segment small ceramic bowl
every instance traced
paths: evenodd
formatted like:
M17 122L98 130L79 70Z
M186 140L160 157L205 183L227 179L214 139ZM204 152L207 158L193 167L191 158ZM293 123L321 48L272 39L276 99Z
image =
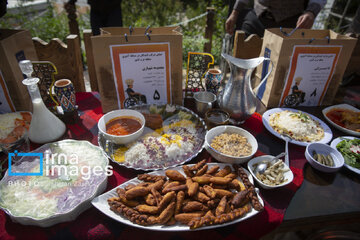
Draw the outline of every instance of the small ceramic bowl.
M267 189L273 189L282 187L292 182L294 177L293 173L292 172L289 167L284 162L284 169L289 170L285 172L284 173L284 177L286 180L284 183L274 186L263 183L261 180L256 177L256 174L255 174L253 165L264 161L269 161L275 156L267 155L263 155L265 156L261 156L254 158L248 162L247 167L248 165L248 169L254 178L262 188Z
M316 169L323 172L327 172L329 173L338 171L344 164L344 159L342 155L335 149L326 144L320 143L311 143L306 147L305 156L310 165ZM319 154L329 155L329 153L332 157L334 162L334 166L330 167L320 163L316 160L313 157L313 151L314 151Z
M119 110L115 110L108 113L104 115L99 119L98 124L98 128L101 133L105 138L106 139L111 141L117 144L126 144L134 141L141 136L142 133L144 129L145 123L145 119L143 115L139 112L134 110L125 109L121 109ZM118 136L106 133L106 125L110 120L122 116L128 116L136 118L141 124L141 128L139 129L135 132L131 134Z
M247 162L256 152L258 148L258 144L257 141L253 135L247 131L241 128L235 126L227 125L221 125L223 126L218 126L209 130L205 136L205 148L211 155L213 157L217 160L221 162L234 164L239 164ZM216 150L210 146L211 143L213 138L223 133L236 133L241 135L247 138L248 142L251 144L252 148L251 154L246 156L238 157L233 156L224 154Z

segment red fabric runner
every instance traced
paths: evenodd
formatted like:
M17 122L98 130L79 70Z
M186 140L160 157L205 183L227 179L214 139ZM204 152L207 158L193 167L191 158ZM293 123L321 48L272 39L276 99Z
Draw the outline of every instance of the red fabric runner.
M35 239L39 240L46 239L158 239L187 239L191 240L206 239L257 239L265 235L273 230L280 225L283 219L285 211L298 188L300 187L303 181L303 167L306 161L304 157L304 148L290 145L291 170L295 173L293 182L285 187L273 190L265 190L260 188L260 193L265 203L265 210L251 218L240 223L208 230L181 232L160 232L144 230L128 226L115 221L107 217L93 207L84 212L75 221L58 224L54 226L46 228L31 226L25 226L11 221L10 217L0 210L0 239ZM80 119L77 124L67 125L68 130L66 138L70 138L80 140L88 140L97 146L97 121L103 115L98 93L77 93L77 102L79 106ZM284 147L284 143L273 136L263 127L261 116L255 113L252 117L245 122L241 127L250 131L257 139L259 143L259 150L255 155L271 154L271 152L261 152L260 149L267 149L268 143L274 155L283 151ZM114 174L109 177L107 191L134 177L141 172L121 167L112 163L114 170ZM193 163L204 158L214 161L205 150L196 158L190 162Z

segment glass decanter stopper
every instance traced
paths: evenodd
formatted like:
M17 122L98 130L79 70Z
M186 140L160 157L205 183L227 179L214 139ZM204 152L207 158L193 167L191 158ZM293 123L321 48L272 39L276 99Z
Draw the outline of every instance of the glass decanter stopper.
M41 97L37 84L39 82L39 78L32 77L33 67L31 61L27 60L19 61L19 66L23 74L24 74L28 77L21 82L26 85L32 101L33 107L33 111L32 118L29 130L29 138L32 142L41 144L54 141L58 139L65 133L66 129L65 124L46 107Z

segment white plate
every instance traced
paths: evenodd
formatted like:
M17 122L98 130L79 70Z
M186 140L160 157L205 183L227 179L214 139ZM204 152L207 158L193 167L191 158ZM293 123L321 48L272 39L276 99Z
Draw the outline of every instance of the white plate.
M333 140L330 145L331 147L337 150L336 145L337 147L337 144L341 142L344 138L347 139L351 139L351 140L355 138L356 137L348 136L341 136L343 137L339 137ZM350 170L358 174L360 174L360 169L356 168L353 167L349 165L344 162L344 166ZM339 152L341 153L340 150ZM357 139L359 139L358 137Z
M265 189L270 189L279 188L284 186L292 182L294 177L294 176L290 168L284 162L284 170L289 170L285 172L284 173L284 178L287 179L284 183L274 186L263 183L260 179L257 178L255 173L253 171L253 165L257 163L259 163L265 160L269 161L270 160L276 156L267 155L263 155L265 156L261 156L254 158L247 163L248 169L252 175L259 184L261 186Z
M262 117L263 123L266 129L278 138L283 139L283 136L277 132L270 126L269 122L269 118L271 114L284 111L287 110L295 112L300 112L300 110L293 109L289 108L274 108L265 112ZM318 121L323 129L324 129L324 136L321 140L317 141L313 141L315 142L322 143L326 143L330 142L333 136L331 129L321 120L318 118L308 113L301 111L302 112L307 114L314 120ZM293 144L301 146L305 146L305 147L312 142L304 142L295 140L289 137L290 141L288 142Z
M356 112L360 112L360 110L350 105L346 104L338 104L340 105L336 105L328 107L322 110L322 112L326 120L333 126L343 132L351 135L360 137L360 132L357 132L343 127L337 124L327 117L326 114L333 109L345 109L350 110Z
M101 195L93 199L92 203L96 208L109 217L119 222L127 225L144 229L148 230L159 231L193 231L188 226L177 223L176 225L170 226L157 225L147 226L143 226L133 223L127 219L122 216L117 214L111 210L108 204L107 200L112 197L117 197L116 189L120 187L123 188L130 184L137 184L142 182L136 178L130 180ZM215 228L229 225L243 221L257 214L259 212L252 208L250 212L243 217L230 222L219 225L205 226L194 230L202 230ZM229 164L217 163L208 163L209 167L216 165L219 165L221 169L226 166L233 167ZM165 175L165 170L160 170L149 173L155 175ZM249 179L252 184L253 182L253 178L251 174L245 169L244 169L247 174ZM184 174L181 166L177 166L179 167L172 168ZM257 194L260 202L263 206L264 205L263 201L259 195ZM255 190L258 194L258 189Z

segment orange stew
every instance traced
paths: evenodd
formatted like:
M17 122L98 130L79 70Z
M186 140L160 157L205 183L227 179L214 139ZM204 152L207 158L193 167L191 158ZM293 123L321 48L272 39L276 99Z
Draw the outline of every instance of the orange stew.
M335 123L340 126L351 130L360 132L360 112L355 112L348 109L334 109L330 111L326 114L326 115L329 119Z
M345 111L344 109L334 109L325 114L329 119L338 125L342 127L345 127L344 123L342 121L343 118L342 115Z
M110 120L110 121L106 123L106 133L119 136L132 134L141 128L141 123L139 122L141 121L136 118L128 116L122 116Z

